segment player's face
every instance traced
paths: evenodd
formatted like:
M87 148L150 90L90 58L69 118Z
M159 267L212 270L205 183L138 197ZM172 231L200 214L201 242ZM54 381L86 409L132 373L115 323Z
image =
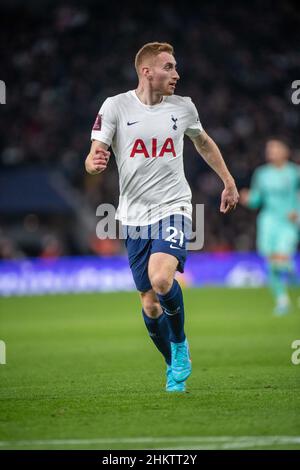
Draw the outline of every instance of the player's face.
M289 155L289 150L285 144L283 142L275 140L271 140L266 143L265 156L266 154L266 160L273 164L277 165L281 165L282 164L288 159Z
M155 59L152 66L150 68L150 73L152 78L151 82L151 86L154 91L159 93L163 95L170 95L174 94L176 84L180 77L176 69L176 62L174 56L166 52L161 52Z

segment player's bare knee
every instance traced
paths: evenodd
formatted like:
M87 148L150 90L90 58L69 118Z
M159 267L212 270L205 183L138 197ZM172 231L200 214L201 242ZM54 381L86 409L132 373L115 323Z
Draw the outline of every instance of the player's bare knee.
M152 318L156 318L157 317L161 314L162 310L159 301L156 296L154 291L150 289L150 291L140 293L140 296L143 309L146 315Z
M155 275L151 280L152 287L154 291L158 294L163 295L167 293L171 288L172 286L173 280L168 277L164 275Z
M144 313L151 318L157 318L161 313L161 308L159 302L154 302L150 300L146 300L142 302Z

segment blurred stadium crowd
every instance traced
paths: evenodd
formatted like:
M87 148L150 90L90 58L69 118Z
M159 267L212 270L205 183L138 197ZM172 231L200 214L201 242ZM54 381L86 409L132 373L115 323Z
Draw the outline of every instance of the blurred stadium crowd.
M124 251L123 244L118 241L102 241L95 238L96 208L102 202L118 205L118 180L116 166L112 157L107 171L93 178L84 172L84 161L90 146L90 131L100 106L106 97L135 88L137 84L134 63L135 52L146 42L158 40L173 43L181 79L175 93L191 97L197 106L203 126L218 144L239 188L248 187L253 169L264 162L264 142L272 135L285 137L291 145L293 160L300 163L300 106L293 105L291 98L293 80L299 79L300 9L292 2L255 0L248 6L242 2L182 2L162 1L157 4L150 2L99 2L91 1L64 3L55 1L1 2L1 68L0 79L5 81L7 88L7 105L0 105L0 259L11 259L26 256L45 257L76 254L112 254ZM205 251L246 251L255 249L255 214L241 207L226 217L219 213L221 183L187 141L185 148L185 172L193 194L193 203L205 203Z

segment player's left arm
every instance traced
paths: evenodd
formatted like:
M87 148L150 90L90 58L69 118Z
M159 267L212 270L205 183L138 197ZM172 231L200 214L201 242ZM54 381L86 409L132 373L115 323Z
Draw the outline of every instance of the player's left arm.
M226 213L235 208L238 202L239 196L234 179L228 169L218 147L212 138L203 130L198 135L191 137L191 139L197 151L207 163L218 175L222 180L224 184L224 189L221 196L220 212Z

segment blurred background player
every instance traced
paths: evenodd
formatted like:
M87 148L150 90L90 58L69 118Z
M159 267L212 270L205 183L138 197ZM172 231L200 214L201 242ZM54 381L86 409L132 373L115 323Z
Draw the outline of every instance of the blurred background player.
M188 344L184 330L184 305L181 287L174 277L177 270L183 273L187 252L186 245L192 213L191 191L184 174L183 157L183 140L185 134L191 139L197 151L220 177L224 185L221 197L220 211L226 213L235 207L238 201L238 194L234 180L227 168L218 147L202 128L196 108L190 98L173 95L179 78L172 45L165 43L153 42L145 44L136 55L135 64L139 82L136 89L106 99L99 112L93 129L91 150L86 160L86 171L91 174L97 174L106 169L110 154L108 147L112 145L118 167L120 183L120 197L116 218L120 220L127 233L126 244L130 265L135 283L141 299L143 317L150 336L156 346L163 355L167 364L167 391L185 391L185 381L191 373L191 363ZM159 238L148 236L149 229L153 232L161 232ZM140 231L141 237L130 236L130 229L135 235Z
M265 156L268 163L257 168L253 175L250 190L246 189L241 190L240 197L240 203L252 209L261 209L257 219L257 248L259 253L267 259L268 267L268 282L275 299L275 305L274 314L281 315L288 313L290 309L290 302L285 275L290 279L295 277L295 268L293 258L297 250L299 231L298 221L299 213L299 186L300 180L299 165L289 162L290 148L284 141L275 138L266 141Z

